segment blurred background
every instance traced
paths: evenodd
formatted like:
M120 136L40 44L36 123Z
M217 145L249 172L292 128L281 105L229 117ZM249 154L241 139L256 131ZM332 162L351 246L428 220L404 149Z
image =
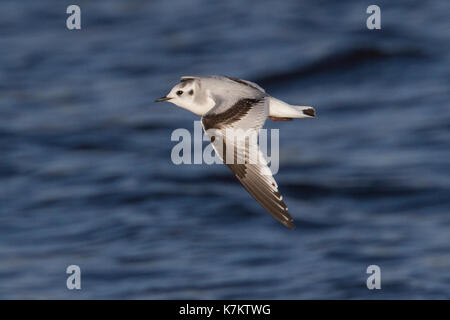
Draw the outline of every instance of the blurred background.
M450 1L313 1L161 1L23 1L3 0L0 5L0 298L59 299L243 299L445 299L450 297ZM315 106L318 119L287 122L266 122L267 128L280 128L280 172L275 176L297 226L294 230L285 229L251 198L224 165L174 165L170 160L172 131L180 127L192 132L195 115L167 103L155 104L153 99L165 95L182 75L220 74L251 80L263 86L270 94L291 103ZM66 8L73 3L81 7L81 31L66 29ZM81 266L81 291L66 289L66 267L73 264ZM373 263L381 267L381 290L366 289L366 268ZM367 9L372 3L381 6L381 30L366 29Z

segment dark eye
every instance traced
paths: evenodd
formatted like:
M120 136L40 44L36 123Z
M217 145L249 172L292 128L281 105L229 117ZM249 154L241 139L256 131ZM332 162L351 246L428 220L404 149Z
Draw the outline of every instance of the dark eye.
M179 90L175 93L179 96L183 94L183 91L181 90Z
M189 95L193 95L194 94L194 90L192 88L189 92Z

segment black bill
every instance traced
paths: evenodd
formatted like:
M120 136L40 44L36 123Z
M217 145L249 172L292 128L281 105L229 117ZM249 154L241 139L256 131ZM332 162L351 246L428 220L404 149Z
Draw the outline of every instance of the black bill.
M166 97L162 97L157 99L156 98L155 102L160 102L169 100L172 98Z

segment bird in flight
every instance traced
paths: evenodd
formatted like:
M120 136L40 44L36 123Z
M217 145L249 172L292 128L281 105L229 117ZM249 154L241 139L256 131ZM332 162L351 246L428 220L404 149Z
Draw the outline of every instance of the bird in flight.
M271 215L288 228L294 228L293 220L291 216L269 168L256 143L252 148L247 147L249 134L255 134L262 128L267 118L276 121L287 121L297 118L315 118L315 109L309 106L296 106L288 104L267 94L264 89L252 82L235 78L223 76L183 76L178 84L174 86L166 96L156 100L156 102L167 101L201 116L201 121L203 128L208 136L215 151L224 163L235 175L244 187ZM240 135L247 143L240 143L228 133L233 130L239 130Z

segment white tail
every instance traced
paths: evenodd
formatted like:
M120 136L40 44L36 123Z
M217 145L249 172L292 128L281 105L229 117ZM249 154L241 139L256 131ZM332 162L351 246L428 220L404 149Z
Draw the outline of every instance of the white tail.
M315 118L315 111L313 107L309 106L296 106L290 105L282 101L275 98L271 97L269 107L269 116L275 118L283 119L300 118Z

